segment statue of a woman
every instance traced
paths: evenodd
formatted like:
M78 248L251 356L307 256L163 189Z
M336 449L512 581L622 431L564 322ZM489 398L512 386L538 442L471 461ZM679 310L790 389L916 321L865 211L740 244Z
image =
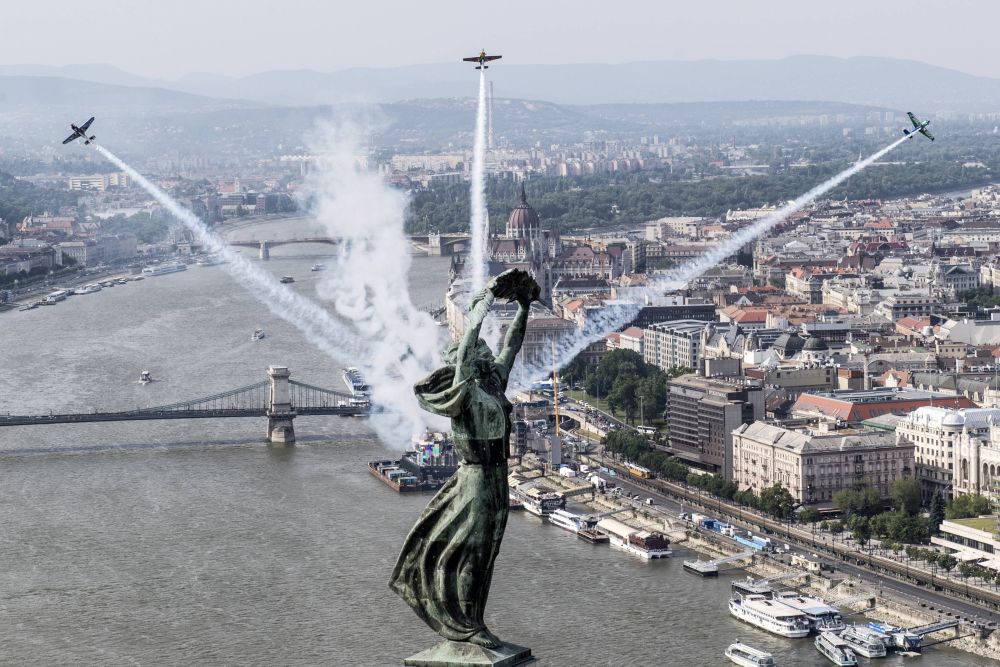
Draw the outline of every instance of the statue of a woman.
M513 364L524 338L530 302L539 298L539 286L528 273L515 269L499 275L473 299L469 325L460 343L445 352L446 365L415 385L414 390L423 409L451 418L455 446L463 462L456 473L434 496L406 539L389 584L431 628L450 641L469 642L492 650L504 644L484 624L484 614L494 566L508 517L508 457L512 407L504 394ZM495 357L486 342L479 338L481 326L496 298L519 302L518 311L506 334L502 351Z

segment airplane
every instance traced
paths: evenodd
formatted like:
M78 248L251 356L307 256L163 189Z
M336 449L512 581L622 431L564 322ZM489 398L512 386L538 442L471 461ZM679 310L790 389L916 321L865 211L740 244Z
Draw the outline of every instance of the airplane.
M462 58L464 62L477 62L480 64L474 69L486 69L489 67L484 64L487 62L500 59L502 56L498 55L494 56L490 56L486 54L485 50L482 50L479 56Z
M89 145L92 141L96 139L96 135L88 137L86 132L95 119L96 118L92 117L79 127L74 124L71 124L73 134L65 139L62 143L67 144L79 138L84 138L84 144Z
M910 136L918 132L933 141L934 141L934 137L926 128L930 123L932 121L921 121L911 112L907 112L909 119L913 125L913 129L903 129L904 135Z

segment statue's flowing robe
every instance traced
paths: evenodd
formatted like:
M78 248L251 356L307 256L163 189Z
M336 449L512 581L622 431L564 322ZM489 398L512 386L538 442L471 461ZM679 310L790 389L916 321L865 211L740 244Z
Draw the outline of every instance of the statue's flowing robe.
M491 582L494 562L499 550L508 515L507 453L511 428L510 415L512 407L501 391L489 392L474 377L453 386L455 368L445 366L415 385L414 390L422 407L430 412L451 418L455 445L463 464L432 499L410 532L403 546L390 581L390 587L405 600L428 625L446 639L464 641L485 628L483 617Z

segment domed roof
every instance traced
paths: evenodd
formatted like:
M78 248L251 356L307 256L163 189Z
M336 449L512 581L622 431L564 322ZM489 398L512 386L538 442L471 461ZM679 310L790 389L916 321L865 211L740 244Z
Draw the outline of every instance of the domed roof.
M509 229L538 229L539 225L539 217L535 210L527 203L523 181L521 185L520 203L511 213L508 220L507 225Z
M964 419L962 415L956 412L952 412L943 418L942 423L943 426L959 426L959 427L964 425Z
M806 341L802 349L805 351L825 351L829 349L825 341L815 336L810 336Z

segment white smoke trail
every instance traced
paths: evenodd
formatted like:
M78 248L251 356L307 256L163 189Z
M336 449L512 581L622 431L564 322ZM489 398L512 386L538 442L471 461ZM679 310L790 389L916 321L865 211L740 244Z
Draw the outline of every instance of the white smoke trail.
M488 212L485 201L485 180L484 171L486 136L486 80L484 67L480 72L479 89L473 151L470 178L471 247L467 262L467 272L474 294L484 287L487 275L487 247L489 232Z
M666 275L655 278L645 287L632 292L640 299L608 304L597 316L588 316L586 329L578 336L557 341L554 364L561 369L591 343L610 332L614 331L634 318L642 307L640 301L660 295L666 290L678 287L698 277L721 261L738 251L742 246L767 232L793 214L883 157L913 135L907 135L900 138L863 160L844 170L751 225L737 232L710 250L674 269ZM532 382L542 379L550 373L551 366L539 364L525 368L524 373Z
M293 325L302 332L306 339L332 358L340 360L362 357L364 349L354 333L317 304L281 284L272 274L253 264L241 254L237 253L221 238L210 230L198 217L103 146L95 145L96 149L118 168L126 173L193 233L199 243L211 253L217 254L226 260L225 268L242 286L253 294L275 314Z
M378 174L358 170L354 156L364 134L349 126L321 126L313 139L311 148L320 158L307 183L315 217L324 224L331 237L342 239L336 271L328 272L317 288L320 297L333 301L337 313L350 320L370 345L369 353L352 364L362 369L372 389L373 402L387 410L372 421L385 443L398 447L429 425L444 431L448 423L420 409L413 392L413 384L441 365L440 351L444 343L442 331L428 314L416 309L409 294L410 245L404 233L405 216L408 203L404 193L388 186Z

